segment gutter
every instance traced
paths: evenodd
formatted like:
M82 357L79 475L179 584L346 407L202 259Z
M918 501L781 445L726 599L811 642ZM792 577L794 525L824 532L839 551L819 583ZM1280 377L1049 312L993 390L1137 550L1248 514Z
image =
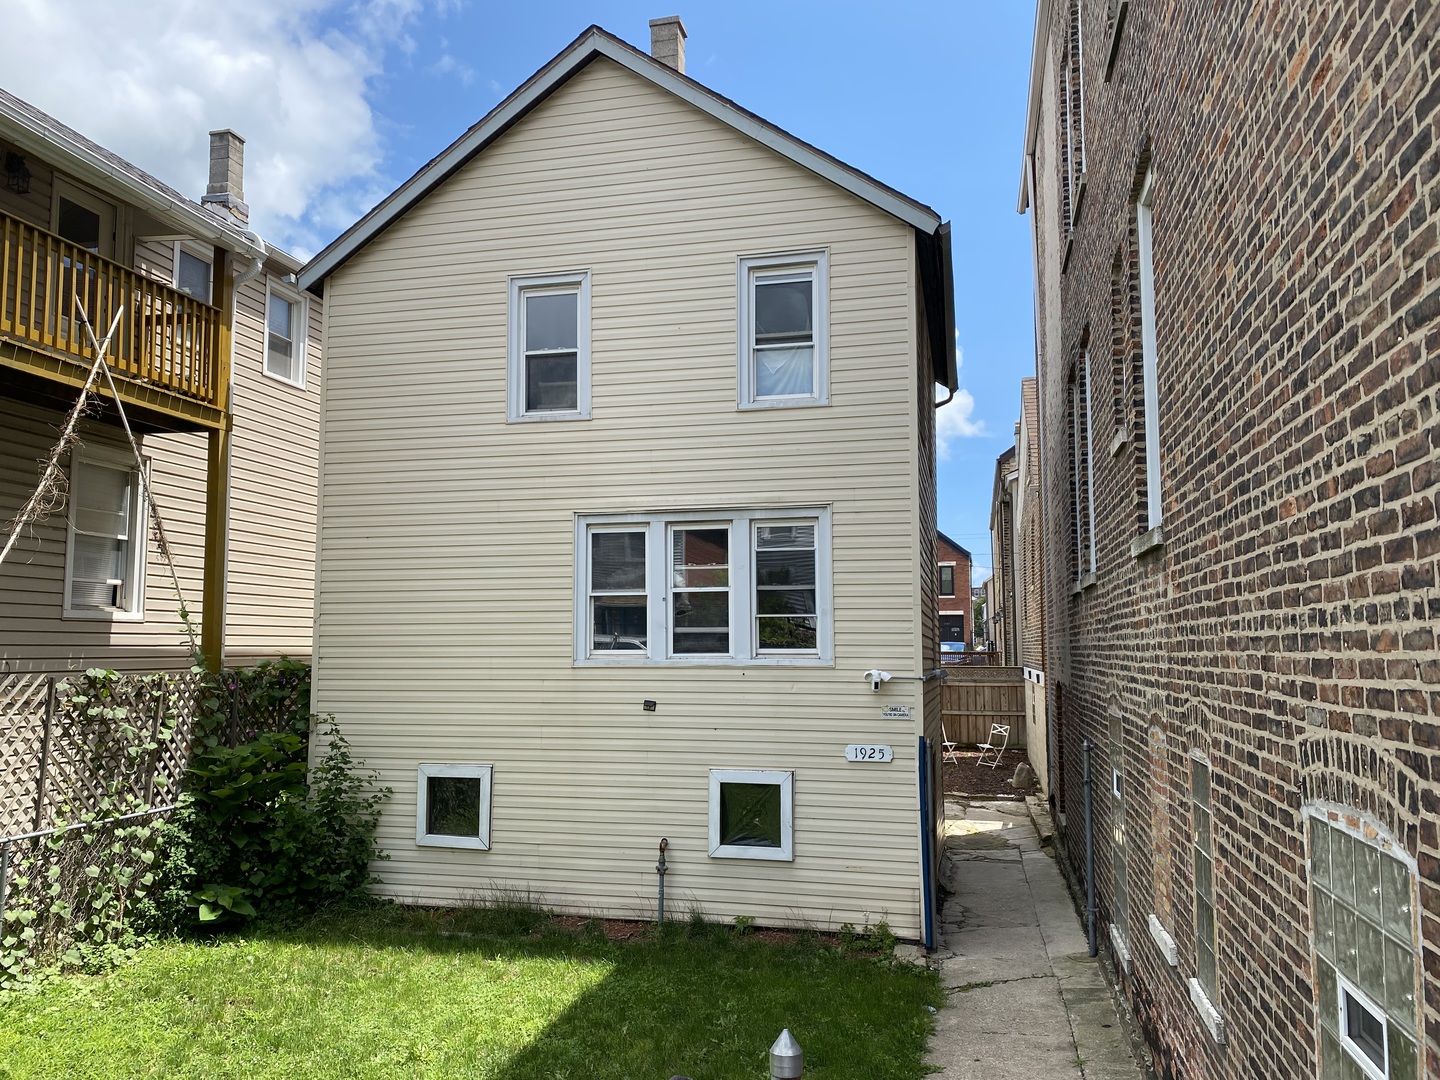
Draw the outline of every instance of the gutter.
M1024 214L1028 203L1029 186L1027 182L1028 162L1033 157L1039 127L1040 94L1043 82L1044 67L1049 40L1054 0L1037 0L1026 114L1027 118L1022 158L1022 175L1017 208L1017 213Z

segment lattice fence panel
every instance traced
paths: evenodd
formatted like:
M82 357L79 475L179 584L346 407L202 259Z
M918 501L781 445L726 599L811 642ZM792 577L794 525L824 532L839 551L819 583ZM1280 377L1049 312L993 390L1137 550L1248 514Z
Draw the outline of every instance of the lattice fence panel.
M0 837L27 832L34 828L36 784L43 743L46 703L51 677L42 673L16 673L0 676Z

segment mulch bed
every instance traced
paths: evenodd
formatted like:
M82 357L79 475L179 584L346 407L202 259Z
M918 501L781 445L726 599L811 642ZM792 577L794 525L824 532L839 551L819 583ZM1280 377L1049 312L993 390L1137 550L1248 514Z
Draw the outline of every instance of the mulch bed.
M991 799L1022 799L1026 796L1038 794L1038 785L1033 781L1019 790L1010 783L1019 764L1026 761L1023 748L1006 749L999 767L991 768L988 763L978 765L979 751L958 750L953 759L947 754L943 766L944 793L948 796Z

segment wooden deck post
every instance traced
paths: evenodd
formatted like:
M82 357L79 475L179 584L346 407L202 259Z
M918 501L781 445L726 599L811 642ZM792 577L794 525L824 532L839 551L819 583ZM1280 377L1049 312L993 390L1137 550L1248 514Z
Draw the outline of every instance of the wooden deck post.
M223 667L227 569L231 418L230 390L232 351L232 328L235 304L230 252L216 247L214 262L214 289L221 312L216 331L214 380L217 403L226 416L224 429L211 429L208 434L203 590L201 620L201 650L205 667L216 672Z

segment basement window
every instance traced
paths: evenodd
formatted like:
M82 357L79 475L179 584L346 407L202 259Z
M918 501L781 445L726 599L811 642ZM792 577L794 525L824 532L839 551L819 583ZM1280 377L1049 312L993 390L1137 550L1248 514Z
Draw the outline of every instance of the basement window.
M712 857L788 861L793 860L793 773L788 771L715 769L710 771L709 853Z
M417 845L485 850L490 848L490 818L492 766L475 764L420 764L418 772L416 841Z

